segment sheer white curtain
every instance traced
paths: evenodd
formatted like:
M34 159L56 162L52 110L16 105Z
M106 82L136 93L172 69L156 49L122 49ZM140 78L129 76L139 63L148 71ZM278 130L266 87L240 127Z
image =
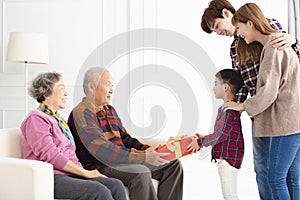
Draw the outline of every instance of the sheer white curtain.
M299 0L289 0L288 3L288 33L293 34L299 39L300 37L300 5Z

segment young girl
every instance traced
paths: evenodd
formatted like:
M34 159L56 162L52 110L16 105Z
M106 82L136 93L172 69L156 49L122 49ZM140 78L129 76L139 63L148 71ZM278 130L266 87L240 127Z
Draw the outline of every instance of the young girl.
M254 118L254 137L270 137L271 142L269 156L269 165L265 167L268 171L268 181L272 190L273 199L300 199L299 190L300 146L300 119L299 115L300 111L300 76L298 59L292 48L288 48L281 50L274 48L270 45L270 41L273 31L259 7L253 3L247 3L238 10L234 15L232 21L236 28L239 37L238 50L238 54L239 60L251 60L260 57L260 69L257 84L257 93L252 97L241 104L233 102L228 102L223 105L224 110L232 109L239 111L245 110L248 114Z
M213 146L212 151L212 160L216 160L218 164L218 169L222 190L223 196L225 200L238 200L237 187L237 174L238 170L241 166L244 154L244 142L240 119L240 112L231 110L223 112L220 106L214 126L214 133L203 137L198 134L194 137L192 142L188 148L194 152L205 146ZM243 81L240 74L237 70L229 69L225 69L220 71L216 74L214 90L215 96L217 99L221 99L225 102L233 100L237 92L243 86Z

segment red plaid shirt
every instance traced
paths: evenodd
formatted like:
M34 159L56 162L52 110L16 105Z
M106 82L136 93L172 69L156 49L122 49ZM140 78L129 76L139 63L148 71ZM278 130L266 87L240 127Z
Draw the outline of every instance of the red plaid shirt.
M213 146L212 151L212 159L221 159L225 160L232 166L238 169L241 167L242 162L244 155L244 142L241 125L240 117L240 113L237 111L230 110L223 112L221 106L218 110L218 114L215 122L214 129L214 133L203 137L198 139L198 143L200 147L205 146Z
M232 62L232 68L239 70L244 81L244 86L240 89L236 95L236 98L237 102L241 103L245 101L247 98L249 92L251 96L252 96L256 94L256 88L257 76L259 72L259 61L257 62L247 62L241 65L240 66L238 62L237 49L238 38L239 37L235 36L230 49L230 54ZM272 27L277 30L283 32L282 27L276 19L268 19L269 22ZM292 47L298 56L300 63L300 45L298 40L296 40L297 42Z

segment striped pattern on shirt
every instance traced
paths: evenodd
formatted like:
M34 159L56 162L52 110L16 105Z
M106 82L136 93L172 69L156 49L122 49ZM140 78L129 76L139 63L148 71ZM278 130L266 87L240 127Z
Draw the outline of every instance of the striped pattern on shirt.
M114 108L111 105L105 106L103 110L99 110L92 105L85 97L80 104L74 108L69 117L68 122L70 128L74 137L76 145L76 154L82 164L87 168L98 168L104 165L112 165L130 163L143 163L145 160L145 151L149 146L141 143L136 139L131 137L124 128Z

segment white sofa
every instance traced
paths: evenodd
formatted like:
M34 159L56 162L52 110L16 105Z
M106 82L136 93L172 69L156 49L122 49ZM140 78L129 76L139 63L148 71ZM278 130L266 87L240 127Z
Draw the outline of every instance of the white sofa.
M46 162L30 160L20 159L21 155L21 134L20 129L16 128L10 129L0 129L0 189L0 199L6 199L15 200L19 199L26 200L54 200L54 193L53 166Z
M48 163L40 161L21 159L21 132L19 128L12 128L8 129L0 129L0 199L19 200L54 200L54 193L53 166ZM156 145L164 141L160 139L151 139L142 141L150 145ZM156 189L158 185L158 181L154 180L153 179L153 183ZM129 199L127 186L125 188L128 200Z

